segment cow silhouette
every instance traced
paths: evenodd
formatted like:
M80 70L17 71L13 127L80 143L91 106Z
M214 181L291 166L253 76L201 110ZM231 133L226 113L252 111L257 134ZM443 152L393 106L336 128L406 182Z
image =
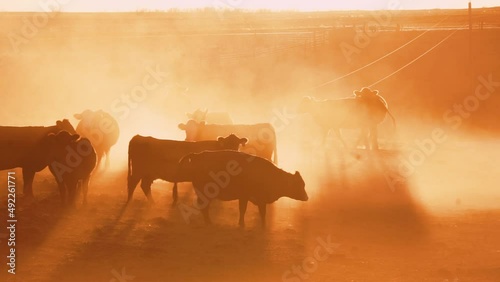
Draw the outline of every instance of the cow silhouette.
M235 151L205 151L200 153L194 153L184 156L179 163L178 173L192 180L193 186L197 195L198 207L201 211L207 224L211 223L208 210L211 202L216 199L224 201L239 200L239 226L245 226L244 218L247 207L249 201L258 206L262 224L265 227L266 206L276 201L282 196L301 201L308 201L308 196L305 190L305 183L299 172L289 173L275 166L271 161L257 156Z
M81 188L83 195L83 204L87 204L87 195L90 178L92 172L96 166L97 157L94 149L89 139L83 138L76 134L72 135L65 131L62 131L57 134L52 134L55 138L56 144L53 148L53 159L49 166L50 171L54 176L59 187L62 203L74 206L76 203L78 188Z
M274 128L270 123L248 124L235 124L231 125L213 124L207 124L204 122L197 122L193 120L189 120L186 124L181 123L177 127L185 132L186 136L186 141L193 141L216 140L218 136L226 136L230 134L234 134L240 137L244 137L248 139L248 142L245 147L241 149L241 151L261 157L265 158L277 164L278 160L276 132Z
M36 172L43 170L53 159L53 149L55 145L55 140L53 136L49 136L50 133L55 134L60 131L64 130L72 134L76 134L75 130L68 120L56 121L56 125L47 127L41 126L18 127L10 126L0 126L0 170L12 169L18 167L22 168L23 180L23 192L26 197L33 198L33 191L32 186L34 178Z
M377 126L385 119L386 115L390 116L395 127L395 119L388 109L388 104L382 96L378 95L378 91L373 91L366 87L359 91L354 91L354 96L340 99L316 100L311 97L304 97L299 106L298 113L311 113L312 119L321 127L323 135L322 142L330 130L333 130L345 147L348 147L341 135L340 129L361 129L360 136L356 145L362 140L365 140L367 148L378 149L378 133Z
M105 165L106 170L110 164L109 156L110 158L110 149L118 140L120 133L119 127L117 121L109 114L101 110L94 111L90 110L86 110L79 114L75 114L74 117L79 120L76 130L77 133L83 137L88 138L91 142L97 154L97 163L96 168L99 168L103 157L106 156Z
M190 153L194 153L209 150L213 151L220 150L238 150L240 146L245 145L248 140L232 134L226 137L220 137L216 140L210 141L202 141L194 142L170 140L164 140L137 135L132 138L129 143L128 178L128 203L132 199L133 193L138 183L141 182L141 187L150 202L154 202L151 193L151 185L154 180L161 179L174 183L172 195L174 200L174 205L177 201L178 196L177 189L177 182L190 182L189 178L178 177L177 170L179 160L184 156Z

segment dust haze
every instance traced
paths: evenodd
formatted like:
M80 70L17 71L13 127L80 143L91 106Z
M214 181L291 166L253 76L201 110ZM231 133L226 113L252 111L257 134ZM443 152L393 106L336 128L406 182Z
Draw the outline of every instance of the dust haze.
M355 25L364 26L371 14L325 13L228 13L222 16L212 11L153 13L146 12L111 14L56 14L30 38L19 39L30 13L2 13L0 33L16 32L18 38L0 37L1 99L0 125L48 126L65 117L76 127L77 121L73 115L87 109L106 111L116 118L120 127L119 141L111 150L111 170L97 173L91 182L88 206L68 212L59 206L57 186L47 169L37 175L34 183L35 205L24 205L20 197L19 257L17 277L6 277L7 281L111 281L124 268L137 281L322 281L495 281L500 279L499 233L500 169L496 163L500 158L500 23L497 9L485 9L481 30L478 18L471 35L466 26L407 67L396 71L430 49L454 30L467 24L467 11L401 12L386 28L377 31L363 48L357 47ZM200 217L186 225L178 209L171 207L171 183L156 181L151 188L157 203L152 207L138 188L131 206L124 210L126 198L127 149L129 140L136 134L183 141L186 135L176 126L187 121L186 113L199 109L229 113L235 124L271 123L277 132L278 166L289 172L301 171L310 201L302 203L282 198L272 205L266 231L260 228L256 207L249 205L249 225L243 230L237 228L238 207L236 202L215 203L212 213L215 226L206 227ZM309 116L296 111L303 96L325 99L345 98L366 85L381 92L397 122L395 128L388 117L378 126L380 151L344 147L332 132L322 145L320 129ZM283 274L313 255L318 237L328 238L340 245L324 262L316 261L305 278ZM180 200L191 204L195 196L189 182L180 185ZM419 39L368 67L364 67L425 32ZM348 144L355 144L358 130L341 131ZM347 54L341 43L357 49ZM2 241L2 256L7 250ZM438 27L432 25L446 18Z

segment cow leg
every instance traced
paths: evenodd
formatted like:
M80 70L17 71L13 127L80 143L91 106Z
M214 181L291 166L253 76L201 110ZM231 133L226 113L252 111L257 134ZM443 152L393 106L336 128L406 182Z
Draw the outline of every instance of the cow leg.
M107 170L109 168L110 164L109 155L110 157L110 148L109 148L103 153L106 155L105 164L105 170Z
M346 143L342 137L342 135L340 129L341 128L334 128L333 130L341 142L343 144L344 148L348 148L347 144Z
M329 133L329 129L327 128L322 128L319 138L318 137L319 142L319 144L318 142L319 147L325 147L327 144L327 140Z
M82 185L83 203L83 205L86 205L87 203L87 199L88 187L90 179L90 176L89 176L84 179L83 180L81 185Z
M134 191L140 180L140 178L135 177L131 175L129 176L128 177L128 188L127 186L128 192L128 198L127 203L131 201Z
M204 201L199 197L197 199L198 207L201 207L201 211L203 215L205 223L210 225L212 224L211 220L209 216L209 212L210 200L206 198L206 202L202 202Z
M57 183L58 185L59 190L61 199L61 204L64 206L66 202L66 188L64 182L63 183L62 181Z
M82 190L82 181L76 181L75 186L75 201L74 199L75 205L77 201L81 194Z
M177 202L178 198L178 193L177 182L174 182L174 183L172 194L173 200L173 204L174 206Z
M76 194L77 188L77 181L73 180L69 180L68 182L67 180L68 196L69 204L71 207L75 207L76 205L76 200L77 192Z
M258 205L259 211L259 213L261 217L262 226L265 227L266 225L265 219L266 215L266 204L264 203L265 204L260 204Z
M22 170L23 176L23 180L24 192L23 190L24 195L28 198L33 198L32 184L34 179L35 171L23 168L23 172Z
M369 131L365 128L362 128L360 132L360 134L356 143L356 149L359 145L359 144L363 142L365 149L370 149L370 146L368 138Z
M372 150L377 150L379 149L378 140L378 136L377 127L375 126L370 128L370 136L371 146Z
M246 199L240 199L239 202L239 223L240 227L244 227L245 225L244 221L244 217L246 212L248 200Z
M141 187L148 200L151 204L154 204L154 201L152 197L151 191L151 187L153 180L149 179L147 179L143 178L141 182Z
M95 167L96 172L99 168L102 160L103 154L103 152L99 152L98 154L97 152L97 163Z

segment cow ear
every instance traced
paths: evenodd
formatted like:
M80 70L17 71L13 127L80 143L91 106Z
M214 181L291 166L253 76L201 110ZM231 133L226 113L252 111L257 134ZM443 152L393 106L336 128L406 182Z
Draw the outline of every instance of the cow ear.
M244 146L245 145L248 143L248 139L246 138L241 138L240 140L240 144Z
M57 127L58 126L62 125L62 121L58 120L56 122Z
M178 126L178 128L182 130L186 130L186 125L182 123L181 122Z
M51 145L56 144L57 140L56 134L52 133L49 133L45 138L44 137L42 142L46 142Z
M220 142L224 140L224 137L221 136L217 138L218 139L216 140Z
M82 118L82 115L80 114L74 114L74 117L79 120L83 119Z

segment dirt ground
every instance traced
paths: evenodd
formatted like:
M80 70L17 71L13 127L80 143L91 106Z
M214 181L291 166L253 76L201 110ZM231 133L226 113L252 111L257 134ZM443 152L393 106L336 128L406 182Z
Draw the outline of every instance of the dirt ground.
M467 184L457 184L456 192L447 205L427 206L419 197L415 176L391 186L384 173L387 165L395 156L394 151L368 152L361 150L350 152L332 149L324 159L317 158L326 168L321 172L302 168L310 201L301 203L282 198L272 206L266 229L261 228L257 208L251 205L246 217L248 226L244 229L237 227L238 211L237 202L218 202L210 208L215 225L206 227L200 215L193 215L189 224L185 221L182 211L172 206L171 184L160 182L153 184L153 195L157 203L150 206L140 189L135 192L133 202L126 208L126 171L118 169L95 176L93 181L87 206L79 206L75 211L61 208L53 177L45 171L35 178L36 203L26 204L19 198L17 238L17 276L1 274L4 281L286 281L498 281L500 274L500 210L496 208L476 208L486 200L470 198L466 192L460 192ZM194 198L190 183L180 186L180 204L192 205ZM313 259L320 242L327 242L328 248L318 252L322 260ZM437 159L432 162L433 169L448 167ZM485 184L494 186L498 181L498 174ZM419 177L425 179L433 176L423 171ZM2 244L0 252L7 253L6 244ZM479 159L469 158L470 162L481 164ZM427 197L429 201L439 199L437 195ZM469 177L477 173L472 170L468 170ZM343 161L332 156L344 155ZM499 192L492 197L498 202ZM2 221L7 220L2 212Z
M461 30L410 66L376 85L397 121L396 129L387 120L379 126L381 150L344 149L336 138L329 138L325 146L318 146L318 129L308 117L293 115L293 109L304 95L320 98L336 98L350 96L353 90L370 85L410 62L450 34L450 30L438 28L422 35L423 30L406 28L401 31L384 31L371 38L371 42L347 59L339 46L342 42L354 44L354 30L344 27L332 32L330 39L314 47L311 40L295 35L241 35L254 23L260 28L273 29L272 23L299 28L312 24L314 29L332 18L328 16L285 19L271 15L272 21L249 15L234 17L234 24L205 17L200 19L152 13L109 15L79 14L52 14L48 24L14 50L8 36L0 37L1 98L0 125L52 125L57 119L68 118L76 126L73 115L87 109L103 109L116 117L120 125L120 139L112 150L110 170L97 172L92 179L87 207L79 204L75 210L62 208L54 179L47 169L36 175L34 185L35 202L28 202L22 195L21 171L17 169L16 275L7 274L6 189L0 189L0 281L59 281L64 282L93 281L316 281L377 282L382 281L491 282L500 281L500 168L499 87L491 87L491 96L463 116L453 111L453 119L442 117L458 104L469 102L482 78L500 81L500 34L498 29L474 30L469 54L469 32ZM205 225L200 215L192 215L188 224L180 208L172 206L172 183L156 181L152 188L156 205L150 205L140 189L136 189L132 203L126 206L126 162L128 141L136 134L181 140L185 137L177 127L196 108L229 112L236 123L268 122L278 119L277 135L280 167L289 172L300 171L305 180L309 201L300 203L283 197L269 208L267 229L261 227L257 207L249 205L245 228L238 228L238 202L215 203L210 209L214 226ZM122 97L130 94L151 73L151 67L167 74L142 102L123 108ZM22 35L25 15L7 13L0 18L0 31ZM195 196L189 182L179 186L180 204L191 206ZM239 34L202 36L191 32L205 28L221 33L230 30ZM377 63L366 66L421 35L419 39ZM426 28L441 20L441 14L430 14L425 19ZM7 186L7 170L0 173L0 187ZM358 133L346 131L345 137L350 145ZM418 26L420 17L411 13L411 26ZM237 54L224 63L222 55ZM371 19L359 17L357 23ZM254 54L267 49L261 57Z

